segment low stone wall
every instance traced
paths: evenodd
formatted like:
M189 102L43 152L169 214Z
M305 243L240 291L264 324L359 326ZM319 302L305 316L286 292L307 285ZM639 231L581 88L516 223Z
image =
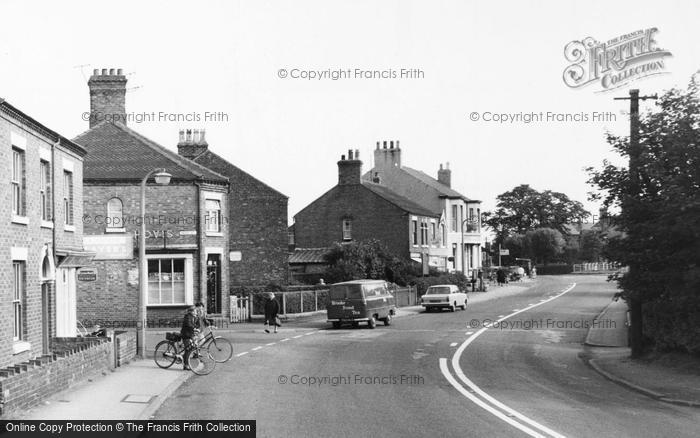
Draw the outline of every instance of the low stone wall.
M27 409L38 404L48 397L92 376L98 375L113 369L113 346L108 338L54 338L51 345L54 352L7 368L0 369L0 419L8 413Z

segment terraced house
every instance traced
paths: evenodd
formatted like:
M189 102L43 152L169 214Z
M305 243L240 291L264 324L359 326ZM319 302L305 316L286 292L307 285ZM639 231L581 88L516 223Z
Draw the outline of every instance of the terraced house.
M83 213L82 184L85 149L52 130L0 98L0 161L2 180L0 188L0 311L3 316L0 320L0 368L24 362L50 352L54 337L74 337L76 328L76 299L77 269L90 263L93 254L83 249L83 228L81 220Z

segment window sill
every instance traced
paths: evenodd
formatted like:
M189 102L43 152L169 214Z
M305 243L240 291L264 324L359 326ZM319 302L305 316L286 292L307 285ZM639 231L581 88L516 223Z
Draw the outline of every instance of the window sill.
M75 225L64 225L64 230L65 232L69 232L74 233L76 230Z
M29 342L23 341L15 341L13 344L13 355L19 354L24 352L27 351L31 350L31 345Z
M26 225L30 224L29 223L29 219L27 216L23 216L15 215L13 213L12 219L12 223Z
M109 228L109 227L105 229L105 233L125 233L127 229L123 228Z
M54 228L54 225L52 221L41 220L41 228L45 228L52 229Z
M147 307L157 308L155 307L180 307L191 306L192 304L181 303L161 304L152 304L150 303L146 305L148 306Z
M206 236L215 237L222 237L225 235L221 232L207 231L205 233Z

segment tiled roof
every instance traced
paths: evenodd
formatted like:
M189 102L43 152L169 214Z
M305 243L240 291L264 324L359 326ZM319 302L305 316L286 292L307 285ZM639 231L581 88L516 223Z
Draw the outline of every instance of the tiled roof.
M122 124L105 121L75 138L75 142L83 146L88 152L84 162L84 180L134 180L139 181L149 172L156 168L163 168L172 175L174 180L205 180L215 182L228 182L227 178L177 154L145 137Z
M296 264L319 263L326 263L324 255L329 252L329 248L297 248L289 257L289 263L291 264L298 263Z
M471 201L475 201L470 199L453 189L443 184L421 171L403 166L398 170L401 170L440 192L444 196L451 198L459 198L468 202Z
M422 206L415 202L396 193L387 187L379 184L363 181L362 185L381 197L402 209L410 213L411 213L423 216L438 217L441 215L435 213L429 209Z

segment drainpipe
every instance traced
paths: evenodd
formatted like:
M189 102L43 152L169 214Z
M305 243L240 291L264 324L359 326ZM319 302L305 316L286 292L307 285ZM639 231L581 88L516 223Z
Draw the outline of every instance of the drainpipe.
M199 278L200 282L199 287L199 291L200 295L198 300L193 299L194 302L200 301L205 304L205 310L206 308L206 304L202 299L202 285L205 280L206 275L206 258L203 251L203 244L204 234L201 225L201 192L202 188L200 182L195 180L194 184L197 188L196 198L197 202L197 218L196 222L197 240L197 246L200 258L199 268L200 272ZM204 272L202 269L202 260L204 260Z

